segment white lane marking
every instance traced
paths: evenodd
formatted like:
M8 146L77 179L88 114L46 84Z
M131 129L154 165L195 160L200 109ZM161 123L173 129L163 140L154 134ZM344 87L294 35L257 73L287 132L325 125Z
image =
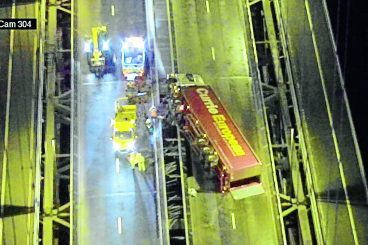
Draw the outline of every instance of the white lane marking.
M214 47L211 47L212 58L214 61L216 57L215 56L215 52Z
M117 224L118 229L118 233L121 234L122 232L122 217L118 217Z
M111 5L111 15L114 16L115 14L115 9L114 5Z
M207 13L210 13L209 3L208 0L206 0L206 5Z
M231 213L232 225L233 229L236 229L235 215L233 212Z
M116 169L116 173L119 174L120 170L120 163L119 158L116 158L116 162L115 165Z

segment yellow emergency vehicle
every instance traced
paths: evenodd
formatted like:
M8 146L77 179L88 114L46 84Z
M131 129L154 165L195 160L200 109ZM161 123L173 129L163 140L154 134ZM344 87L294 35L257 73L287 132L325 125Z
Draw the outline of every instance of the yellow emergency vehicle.
M134 150L135 141L137 137L136 134L137 110L137 106L135 105L128 104L128 97L124 97L117 100L115 104L115 117L112 121L113 131L113 135L112 137L113 141L113 145L115 152L129 152Z

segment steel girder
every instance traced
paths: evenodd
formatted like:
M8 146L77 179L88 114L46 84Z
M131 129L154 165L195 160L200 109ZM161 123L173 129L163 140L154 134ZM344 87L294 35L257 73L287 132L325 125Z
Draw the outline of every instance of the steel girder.
M186 161L185 147L182 144L184 140L181 136L180 130L178 126L172 126L167 123L165 123L163 127L163 142L164 164L166 197L168 213L170 241L174 243L176 240L181 241L185 240L185 244L190 244L190 240L188 228L186 191L186 176L184 166L183 166ZM173 233L176 229L177 232ZM178 231L183 231L179 233Z
M72 86L68 86L72 81L72 67L69 65L73 57L73 40L70 32L73 21L71 14L73 12L71 0L43 0L41 3L46 23L45 28L45 41L44 46L45 64L40 63L40 66L45 66L44 72L45 88L46 93L44 97L44 152L41 167L42 182L40 187L42 199L42 244L56 244L61 238L57 236L57 232L61 229L72 229L73 214L72 201L73 187L71 174L73 170L70 154L70 139L65 140L66 135L71 135L70 132L72 104ZM59 195L61 188L69 188L70 194L66 198ZM69 43L63 45L63 37L70 37ZM69 244L73 244L72 233L69 231Z
M294 84L286 42L286 38L279 10L278 2L269 0L255 1L245 0L251 28L254 52L258 73L258 78L261 82L261 88L269 132L269 139L271 158L273 160L274 178L279 209L279 215L282 229L284 244L313 244L316 240L319 244L323 244L321 227L316 205L316 200L308 161L308 157L299 112L299 108L295 93Z

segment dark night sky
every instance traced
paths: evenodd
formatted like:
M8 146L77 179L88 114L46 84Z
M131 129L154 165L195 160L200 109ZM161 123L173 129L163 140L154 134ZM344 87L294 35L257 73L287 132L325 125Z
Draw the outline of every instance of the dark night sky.
M342 71L345 77L345 83L354 122L364 162L366 166L366 172L368 167L368 105L368 29L368 5L367 0L327 0L329 8L330 16L338 46L338 52L340 59Z

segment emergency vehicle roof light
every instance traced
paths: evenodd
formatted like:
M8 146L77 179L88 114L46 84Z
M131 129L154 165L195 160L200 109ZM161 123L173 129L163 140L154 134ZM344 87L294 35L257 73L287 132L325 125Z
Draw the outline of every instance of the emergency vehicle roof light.
M106 51L109 49L109 41L103 41L103 50Z
M88 41L84 43L84 52L88 52L86 53L91 52L91 43L92 42Z
M145 48L144 47L144 42L143 38L139 37L130 37L125 39L125 43L127 47L133 47L141 49Z
M120 150L120 145L114 141L113 142L113 147L114 151L116 151Z
M127 147L128 152L129 151L133 151L134 150L135 142L133 141L134 142L130 142Z

